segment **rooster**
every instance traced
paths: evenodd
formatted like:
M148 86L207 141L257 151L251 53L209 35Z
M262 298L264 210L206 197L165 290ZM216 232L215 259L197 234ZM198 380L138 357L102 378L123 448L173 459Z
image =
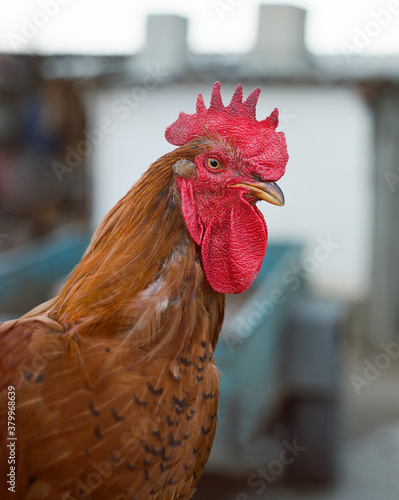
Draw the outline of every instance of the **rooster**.
M266 251L267 227L256 203L260 200L283 206L283 195L275 182L283 175L288 158L284 134L275 130L278 124L278 110L262 121L256 120L256 104L261 89L255 89L243 102L242 87L238 85L229 105L224 107L219 83L215 82L208 109L199 94L195 114L182 113L166 131L166 139L178 148L154 162L142 177L105 217L96 231L88 248L57 297L38 307L19 319L3 323L0 327L1 471L2 498L65 500L171 500L191 498L211 450L216 428L218 404L218 375L213 355L223 321L225 294L244 292L256 278Z

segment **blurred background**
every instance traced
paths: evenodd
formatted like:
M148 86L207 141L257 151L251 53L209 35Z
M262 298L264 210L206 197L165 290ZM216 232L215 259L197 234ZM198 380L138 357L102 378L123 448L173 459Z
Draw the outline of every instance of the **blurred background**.
M276 106L280 111L280 129L286 134L290 158L285 176L279 183L287 199L284 209L260 205L269 227L270 243L262 271L254 286L240 297L229 297L226 321L216 355L222 373L220 419L215 445L195 498L226 500L279 499L398 499L399 487L399 1L263 1L251 0L160 1L22 0L13 4L1 0L0 39L0 315L2 320L21 314L55 294L61 282L80 258L100 220L154 160L173 148L164 138L165 128L177 118L179 112L193 113L198 92L208 105L213 83L220 80L224 102L227 106L237 84L242 83L246 96L258 85L262 90L257 108L258 120L268 116Z

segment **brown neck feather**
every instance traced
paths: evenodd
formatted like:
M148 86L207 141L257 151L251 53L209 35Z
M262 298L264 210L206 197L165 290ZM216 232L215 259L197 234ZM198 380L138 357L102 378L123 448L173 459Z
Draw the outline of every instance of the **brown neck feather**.
M162 157L152 165L142 177L105 217L96 231L80 263L76 266L49 313L50 317L57 320L69 330L78 328L81 333L96 335L97 326L101 324L102 335L108 330L107 336L115 336L120 333L134 330L133 324L137 325L139 315L145 310L147 314L159 313L160 305L169 301L168 310L173 308L172 301L181 309L182 321L196 321L200 313L208 315L214 313L217 322L215 336L219 334L224 308L224 296L213 291L205 279L200 260L198 249L188 233L181 213L180 198L175 187L173 164L183 158L191 161L198 152L200 141L194 141ZM198 311L192 309L193 296L202 303L196 304ZM149 335L154 342L157 336L153 327ZM216 311L208 312L215 307Z

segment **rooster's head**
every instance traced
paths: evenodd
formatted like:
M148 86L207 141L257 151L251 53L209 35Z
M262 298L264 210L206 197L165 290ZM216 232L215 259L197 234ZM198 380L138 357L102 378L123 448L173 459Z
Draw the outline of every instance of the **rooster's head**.
M261 212L255 204L261 199L279 206L284 204L283 194L275 182L284 174L288 156L284 134L275 130L278 124L278 110L274 110L269 117L261 121L256 120L256 104L261 90L257 87L243 103L242 86L238 84L230 104L224 107L220 92L220 85L217 81L213 88L210 106L206 109L202 96L198 96L196 113L191 115L180 113L179 118L166 129L166 140L179 147L191 142L195 143L196 156L192 159L183 158L175 163L176 184L181 196L183 217L189 232L195 243L201 247L201 256L206 278L214 290L223 293L240 293L247 289L254 280L261 267L267 244L267 227Z

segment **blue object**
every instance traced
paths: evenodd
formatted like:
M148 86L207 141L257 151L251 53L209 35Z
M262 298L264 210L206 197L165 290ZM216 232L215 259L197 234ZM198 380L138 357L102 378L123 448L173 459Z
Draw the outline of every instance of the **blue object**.
M74 226L66 226L44 237L39 238L20 247L5 251L0 254L0 320L16 318L20 316L41 303L52 298L54 287L64 279L81 258L90 240L88 235Z

